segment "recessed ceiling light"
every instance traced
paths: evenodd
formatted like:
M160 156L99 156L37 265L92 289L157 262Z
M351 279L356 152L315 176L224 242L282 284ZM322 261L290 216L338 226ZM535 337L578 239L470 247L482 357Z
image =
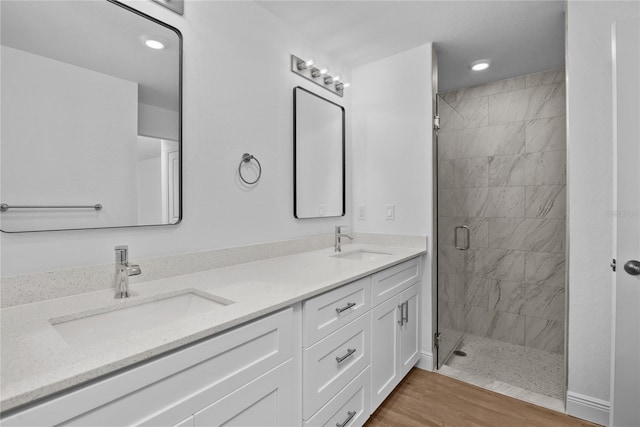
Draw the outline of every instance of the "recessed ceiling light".
M478 60L471 63L470 66L471 70L476 71L482 71L488 69L490 66L490 61L486 59L482 59L484 60Z
M148 38L144 41L145 45L151 49L160 50L164 49L165 47L164 43L161 42L157 40Z

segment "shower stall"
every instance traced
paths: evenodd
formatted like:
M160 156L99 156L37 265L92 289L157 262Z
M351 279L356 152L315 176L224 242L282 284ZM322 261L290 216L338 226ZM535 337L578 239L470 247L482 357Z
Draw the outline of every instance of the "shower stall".
M439 131L437 137L437 207L438 236L437 272L438 368L443 373L557 409L562 409L564 396L565 300L566 134L564 70L560 69L522 76L474 87L447 92L438 96Z

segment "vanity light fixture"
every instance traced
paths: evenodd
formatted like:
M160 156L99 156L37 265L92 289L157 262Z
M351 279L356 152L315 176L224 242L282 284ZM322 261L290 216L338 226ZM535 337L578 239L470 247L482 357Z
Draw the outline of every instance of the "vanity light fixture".
M323 68L319 69L315 67L311 69L311 75L313 78L317 78L328 73L328 69L327 68Z
M314 64L314 60L313 59L309 59L307 60L298 60L297 65L298 70L300 71L308 69L308 67L310 67Z
M324 88L341 97L343 96L343 92L346 87L350 87L348 83L345 83L340 80L340 75L333 76L328 74L328 69L323 67L314 66L314 61L311 59L305 60L294 55L291 55L291 71L300 76Z
M483 60L478 60L471 63L470 66L471 70L476 71L482 71L488 69L490 66L490 60L486 59L481 59Z
M325 84L328 85L332 84L333 83L339 82L340 78L340 76L338 75L336 76L326 76L324 79Z

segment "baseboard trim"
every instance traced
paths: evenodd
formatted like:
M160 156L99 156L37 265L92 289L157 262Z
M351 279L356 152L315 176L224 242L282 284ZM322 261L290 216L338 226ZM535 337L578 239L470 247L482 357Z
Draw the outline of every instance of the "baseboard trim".
M416 365L417 368L427 371L433 371L433 353L429 352L421 352L418 361Z
M568 415L587 420L604 426L608 426L609 422L610 406L610 402L573 392L569 391L567 394L566 411Z

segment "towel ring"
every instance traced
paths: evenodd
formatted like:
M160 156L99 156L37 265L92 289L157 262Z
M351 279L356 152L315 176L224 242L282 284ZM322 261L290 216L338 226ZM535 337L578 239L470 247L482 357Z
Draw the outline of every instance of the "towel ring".
M248 153L244 153L241 161L238 167L238 172L241 180L245 183L249 185L256 184L260 180L262 171L261 165L258 159L254 156ZM248 163L254 159L258 166L258 174L257 178L253 181L249 181L245 179L242 173L242 163Z

